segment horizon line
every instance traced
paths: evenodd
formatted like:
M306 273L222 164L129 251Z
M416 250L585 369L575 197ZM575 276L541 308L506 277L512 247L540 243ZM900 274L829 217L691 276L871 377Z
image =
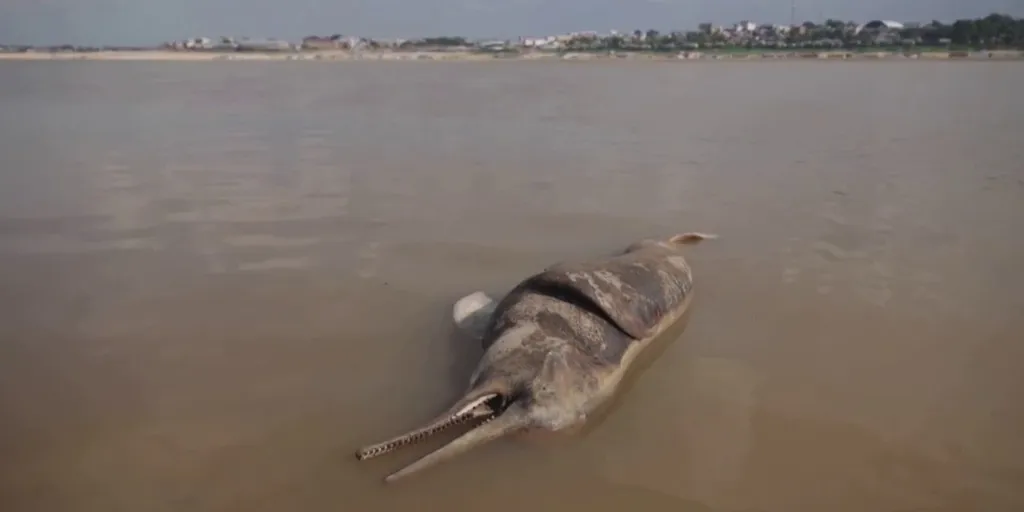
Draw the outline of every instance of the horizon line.
M335 35L323 36L310 33L296 38L273 36L252 36L219 34L215 35L196 35L179 37L175 39L136 44L115 43L103 44L77 44L65 42L54 42L34 44L0 42L0 47L48 47L69 46L142 48L157 47L170 43L203 37L212 38L225 38L261 41L301 41L310 37L329 37ZM799 26L809 22L815 25L821 25L831 20L861 25L874 21L897 21L902 24L915 23L927 25L936 20L948 26L962 20L974 21L983 20L991 16L1002 16L1017 20L1024 18L995 11L983 16L944 20L940 18L930 18L926 20L900 21L889 18L870 18L861 22L849 19L825 17L819 21L805 19L801 21L773 23L765 22L754 22L761 26L765 25L780 26ZM346 38L353 37L366 40L391 41L400 40L411 41L435 38L462 38L468 41L478 41L497 40L508 41L513 39L497 36L473 37L455 34L438 33L430 35L414 36L381 36L346 34L340 34ZM628 30L608 29L601 31L583 29L558 32L550 35L562 35L589 32L595 32L599 35L610 35L614 31L620 34L630 34L637 30L647 31L656 29L645 29L636 28ZM664 33L695 31L700 25L708 23L715 27L724 27L752 21L748 18L736 21L721 23L710 21L703 21L692 27L668 29ZM541 37L520 35L518 37Z

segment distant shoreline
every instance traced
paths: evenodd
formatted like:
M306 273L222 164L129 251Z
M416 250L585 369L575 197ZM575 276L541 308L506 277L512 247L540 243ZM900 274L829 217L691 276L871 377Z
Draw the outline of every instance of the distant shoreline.
M485 61L508 60L602 60L709 61L824 60L832 61L843 60L1024 60L1024 51L1016 50L988 51L859 52L837 51L754 51L728 52L722 51L665 53L643 52L547 52L504 53L459 51L349 51L343 50L284 52L230 52L139 50L133 51L63 52L22 52L0 53L0 60L16 61L69 60L113 61L242 61L298 60L343 61Z

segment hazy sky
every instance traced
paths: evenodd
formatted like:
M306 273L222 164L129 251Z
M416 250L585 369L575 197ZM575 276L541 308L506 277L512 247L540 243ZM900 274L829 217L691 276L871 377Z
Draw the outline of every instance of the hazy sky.
M730 23L744 19L761 22L789 22L791 0L0 0L0 43L46 44L51 43L92 44L148 44L195 36L240 35L263 37L300 38L305 35L338 33L376 37L411 37L427 35L463 35L473 37L514 37L580 30L691 29L701 22ZM797 0L797 19L818 21L829 17L862 21L879 18L903 21L981 17L994 11L1024 17L1024 0Z

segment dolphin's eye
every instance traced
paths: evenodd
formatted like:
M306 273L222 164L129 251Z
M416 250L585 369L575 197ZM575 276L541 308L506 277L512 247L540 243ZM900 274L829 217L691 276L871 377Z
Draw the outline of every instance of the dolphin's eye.
M500 414L510 407L514 403L518 402L522 403L529 398L529 393L523 389L519 389L507 394L500 394L492 398L485 404L492 409L496 414Z
M504 394L498 394L485 402L486 406L491 409L494 413L499 414L505 410L510 402Z

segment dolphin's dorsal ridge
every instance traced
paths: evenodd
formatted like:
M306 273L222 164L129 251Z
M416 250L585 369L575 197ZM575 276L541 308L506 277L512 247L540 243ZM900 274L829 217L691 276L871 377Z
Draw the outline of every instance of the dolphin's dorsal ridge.
M582 303L578 305L603 318L630 337L638 340L647 337L660 320L663 312L671 308L672 304L663 304L665 283L661 281L658 273L649 271L637 272L633 269L632 252L595 264L588 263L564 264L551 267L532 278L537 284Z

